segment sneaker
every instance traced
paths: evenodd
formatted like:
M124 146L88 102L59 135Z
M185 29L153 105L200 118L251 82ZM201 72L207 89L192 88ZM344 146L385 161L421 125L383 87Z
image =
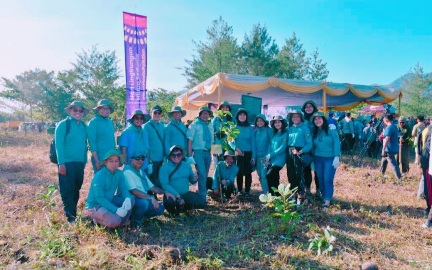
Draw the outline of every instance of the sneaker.
M432 226L432 223L430 221L426 221L422 226L423 229L426 229Z

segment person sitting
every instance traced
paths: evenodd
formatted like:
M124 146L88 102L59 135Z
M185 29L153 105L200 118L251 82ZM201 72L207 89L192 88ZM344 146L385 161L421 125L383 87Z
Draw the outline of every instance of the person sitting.
M189 184L197 184L198 176L194 174L190 165L185 161L183 161L183 149L179 146L175 145L170 148L167 162L164 163L161 168L159 173L159 177L162 189L174 195L176 199L164 195L163 202L165 209L172 215L177 215L181 212L186 210L200 208L206 208L207 204L205 195L198 193L189 191Z
M162 202L158 202L157 197L147 194L150 191L156 194L163 194L169 198L175 199L174 195L159 188L153 185L147 176L140 168L141 168L145 158L145 154L142 152L134 152L131 158L131 165L125 165L124 170L123 168L124 181L120 182L119 187L119 193L124 197L130 197L135 200L135 204L132 210L130 221L130 225L136 227L142 224L143 219L148 219L155 216L163 215L164 209Z
M123 173L118 168L120 165L121 154L115 150L109 150L104 157L104 166L101 170L97 171L91 183L86 205L87 215L92 218L94 223L111 228L115 228L125 224L129 221L134 200L128 197L126 198L115 194L120 182L124 181Z
M239 169L235 163L234 164L235 155L233 151L225 151L224 156L224 161L219 161L214 172L213 176L212 187L214 196L218 196L222 192L225 197L222 196L224 202L225 198L230 199L232 194L234 193L234 181L237 175Z

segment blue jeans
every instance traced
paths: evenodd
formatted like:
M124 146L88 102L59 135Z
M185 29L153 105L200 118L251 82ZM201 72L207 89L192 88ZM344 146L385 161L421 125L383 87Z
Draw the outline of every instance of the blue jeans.
M269 191L268 183L266 173L267 175L267 169L265 163L261 161L266 158L264 157L259 157L256 161L256 169L262 189L262 194L267 194Z
M395 156L395 154L386 153L386 156L381 158L381 165L380 170L383 175L386 171L389 161L392 166L393 166L394 172L398 180L400 180L402 176L397 162Z
M162 215L164 211L164 207L162 203L160 201L158 209L155 209L151 201L152 200L141 198L135 198L135 204L132 210L131 218L130 221L132 226L136 226L142 224L143 219L147 219L156 216Z
M209 171L211 162L211 156L210 151L196 150L194 150L193 157L196 163L195 166L198 173L198 191L200 195L205 197L207 193L206 181L208 176Z
M322 195L323 200L331 201L333 197L334 189L334 178L336 170L333 166L334 157L323 157L315 156L314 162L315 166L315 171L318 177L319 185L319 189Z

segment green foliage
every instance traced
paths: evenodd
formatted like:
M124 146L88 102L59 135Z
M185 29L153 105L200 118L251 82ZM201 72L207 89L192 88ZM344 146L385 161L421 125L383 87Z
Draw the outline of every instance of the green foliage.
M77 254L74 248L74 238L70 235L59 235L49 227L44 229L42 233L45 238L39 242L40 252L40 259L54 258L58 258L66 256L73 257Z
M432 74L425 74L422 67L418 65L414 68L414 73L411 79L407 77L405 80L405 84L402 88L403 98L401 103L402 109L402 113L405 115L411 115L415 116L422 115L428 115L432 114Z
M211 254L208 254L208 257L204 258L200 258L194 255L190 247L186 248L186 259L191 262L195 262L196 263L201 264L207 268L205 269L221 269L223 265L223 261L217 257Z
M314 250L316 251L318 256L322 254L326 254L330 253L333 249L333 244L336 240L336 238L332 233L332 229L328 226L327 226L324 231L324 235L320 234L315 234L314 238L313 238L309 240L310 244L309 245L308 250Z
M158 89L153 90L147 92L147 110L150 111L153 106L158 105L162 107L164 115L162 116L167 117L166 113L171 110L172 107L174 103L175 99L179 94L178 92L165 90L167 89L158 88Z
M221 127L219 132L221 133L219 137L223 137L222 144L222 148L224 151L229 150L231 149L229 145L229 143L233 143L240 133L240 131L235 123L231 121L223 121L222 127ZM218 110L214 112L215 117L219 117L221 119L226 119L228 115L232 117L232 113L229 111L227 111ZM223 134L226 136L221 136Z
M39 196L45 206L44 208L49 208L57 206L54 200L55 194L57 193L57 189L55 185L51 185L46 188L45 192L38 193Z
M300 215L296 211L296 203L293 199L297 188L291 190L289 185L281 184L277 188L271 187L275 192L280 194L280 196L274 196L270 193L266 194L261 194L259 197L260 201L264 203L264 207L270 208L274 208L275 213L272 213L270 216L274 218L281 219L283 222L279 225L283 226L287 234L287 236L291 236L300 220Z

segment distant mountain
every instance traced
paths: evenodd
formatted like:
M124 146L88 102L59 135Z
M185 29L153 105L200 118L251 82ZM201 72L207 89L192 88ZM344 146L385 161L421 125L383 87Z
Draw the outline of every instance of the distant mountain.
M413 73L408 73L395 80L391 83L385 86L389 88L393 88L397 90L398 90L404 86L405 85L405 81L407 80L411 81L413 79L414 75Z

